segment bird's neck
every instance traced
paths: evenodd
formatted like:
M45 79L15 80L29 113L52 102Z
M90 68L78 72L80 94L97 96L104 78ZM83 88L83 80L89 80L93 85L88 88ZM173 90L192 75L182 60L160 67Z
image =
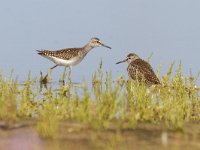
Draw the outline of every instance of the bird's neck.
M93 50L93 47L91 45L87 44L83 47L85 52L89 52L92 48Z

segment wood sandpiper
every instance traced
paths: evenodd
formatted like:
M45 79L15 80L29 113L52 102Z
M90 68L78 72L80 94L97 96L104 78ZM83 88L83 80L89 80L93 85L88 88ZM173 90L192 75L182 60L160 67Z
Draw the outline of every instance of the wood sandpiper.
M148 86L159 84L161 84L159 80L155 74L150 64L147 62L141 59L138 55L134 53L131 53L127 55L126 59L123 60L116 63L117 64L125 62L129 63L128 64L127 71L130 79L132 79L134 81L138 80L140 84L141 83L143 79L145 83Z
M95 38L91 38L91 40L84 46L80 48L67 48L59 50L54 51L46 50L37 50L38 54L50 60L56 64L56 65L50 68L50 71L58 66L64 66L66 71L67 66L68 68L69 66L68 79L71 81L70 77L71 71L72 66L74 66L80 63L90 50L96 47L101 46L111 49L112 48L108 46L104 44L103 44L99 38L93 37Z

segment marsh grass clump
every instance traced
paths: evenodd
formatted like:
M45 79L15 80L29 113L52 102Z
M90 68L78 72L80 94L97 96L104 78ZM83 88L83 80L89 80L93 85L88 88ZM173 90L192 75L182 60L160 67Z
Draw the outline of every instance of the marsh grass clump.
M53 102L45 102L43 105L43 107L39 114L39 116L37 125L36 129L37 127L38 132L42 137L47 138L55 138L58 133L59 129L58 117L55 109L54 104Z
M1 72L0 75L0 119L1 121L12 122L17 120L17 99L18 95L17 88L17 84L12 78L12 71L10 77L8 80L4 79L3 78Z
M194 103L199 103L199 95L198 97L199 89L194 89L194 83L190 83L187 78L183 77L182 72L181 63L179 66L174 77L171 77L172 69L174 64L172 64L166 76L164 76L162 80L163 86L157 86L153 88L148 88L142 84L138 85L138 83L134 84L127 84L127 98L129 106L129 110L136 120L141 122L146 121L154 123L159 123L163 124L167 128L177 130L182 130L184 126L184 123L192 120L193 116L194 107ZM190 92L191 89L194 92Z
M36 101L36 99L39 93L35 90L36 84L35 79L31 79L31 76L29 72L27 81L25 81L20 87L19 85L18 91L19 95L18 106L19 104L18 111L18 117L23 119L26 118L34 118L37 113L39 104L40 103Z
M9 80L4 80L0 73L0 119L9 121L18 119L21 120L32 119L37 122L36 129L41 137L52 138L59 136L60 130L60 124L66 121L76 123L96 131L109 130L109 129L114 130L119 133L124 129L134 129L141 123L149 123L157 125L161 128L175 130L183 130L185 123L195 121L200 121L200 100L199 95L200 89L197 85L197 78L192 78L183 76L181 62L173 77L172 75L174 64L173 62L165 76L159 78L161 79L162 85L147 87L144 81L140 83L136 80L135 84L130 80L126 81L122 76L117 81L113 81L112 74L111 72L102 72L102 60L97 71L93 74L90 87L87 80L78 85L73 83L67 84L61 84L55 88L52 84L48 84L41 89L40 85L29 75L27 80L24 84L20 85L13 81L12 75ZM71 129L76 128L72 126Z

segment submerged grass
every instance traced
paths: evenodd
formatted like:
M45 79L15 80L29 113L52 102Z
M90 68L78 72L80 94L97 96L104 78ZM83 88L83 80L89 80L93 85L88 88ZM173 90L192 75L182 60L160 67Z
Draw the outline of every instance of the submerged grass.
M196 86L197 78L185 77L181 73L182 68L180 63L175 75L172 78L172 74L174 63L172 63L166 75L159 79L163 82L163 86L155 86L148 89L144 84L134 83L124 80L124 77L120 77L117 81L113 81L111 72L103 73L102 70L102 61L98 70L93 74L92 81L92 88L88 90L86 83L83 81L81 85L76 85L72 83L65 85L61 84L59 88L57 89L49 85L41 89L39 85L29 75L27 81L22 85L17 84L17 82L12 79L12 75L8 80L3 79L2 74L0 74L0 120L10 122L17 120L36 119L37 121L36 129L42 137L54 138L59 133L60 123L63 121L69 121L79 123L84 125L88 128L96 130L109 129L115 129L120 132L121 129L132 129L136 127L139 122L146 122L156 124L166 129L179 130L183 130L186 122L200 121L200 102L199 93L200 89Z

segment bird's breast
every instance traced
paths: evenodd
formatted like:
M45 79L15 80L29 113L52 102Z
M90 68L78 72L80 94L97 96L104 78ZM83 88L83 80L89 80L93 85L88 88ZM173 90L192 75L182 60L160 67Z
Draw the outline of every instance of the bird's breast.
M57 65L61 66L65 66L69 67L70 66L74 66L80 63L81 62L83 58L81 57L74 57L68 60L55 57L48 57L48 59L52 61Z

